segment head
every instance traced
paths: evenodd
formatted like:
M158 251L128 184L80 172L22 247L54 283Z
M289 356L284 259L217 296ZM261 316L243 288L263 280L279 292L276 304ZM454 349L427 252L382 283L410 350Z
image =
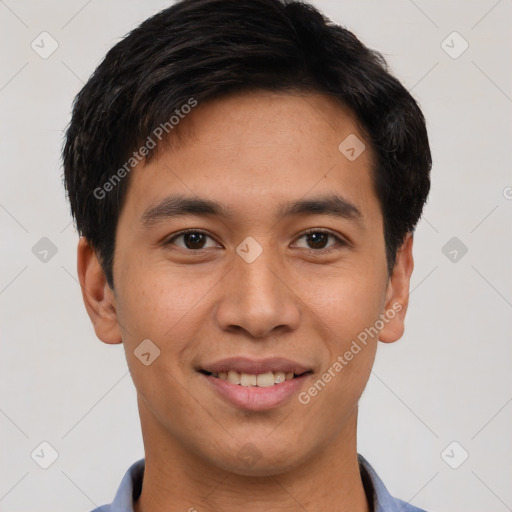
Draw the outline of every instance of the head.
M431 159L424 118L416 102L388 69L382 56L362 44L351 32L330 22L308 4L275 0L184 0L150 18L112 48L76 98L63 152L66 187L79 234L79 275L85 303L99 338L108 343L123 343L138 395L143 422L203 461L240 473L269 474L298 464L327 445L349 424L370 372L378 339L390 343L402 335L412 268L412 236L428 194ZM217 362L233 355L256 360L282 357L306 367L295 398L269 409L235 407L212 390L209 373L219 370ZM248 436L263 455L256 464L242 468L239 454ZM137 355L138 346L147 338L152 342L143 349L153 354L147 366ZM315 391L305 393L320 379Z

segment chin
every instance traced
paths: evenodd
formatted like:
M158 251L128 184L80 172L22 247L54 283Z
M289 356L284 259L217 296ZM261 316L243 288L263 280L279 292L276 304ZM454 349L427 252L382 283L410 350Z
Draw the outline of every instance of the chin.
M234 461L226 468L230 472L240 476L259 477L277 476L288 472L296 467L298 463L294 463L289 461L285 462L281 461L278 462L267 459L263 460L261 459L251 464L248 464L244 462Z
M222 457L215 456L212 462L216 466L221 469L241 476L262 477L280 475L288 472L299 466L307 457L307 455L298 453L296 444L288 447L281 445L279 449L274 445L267 442L266 448L264 443L258 443L258 445L248 441L237 450L227 459L225 450Z

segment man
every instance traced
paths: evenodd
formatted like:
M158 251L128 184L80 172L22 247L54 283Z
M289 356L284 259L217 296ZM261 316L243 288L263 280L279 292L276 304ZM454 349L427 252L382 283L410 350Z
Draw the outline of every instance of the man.
M111 49L76 99L64 149L65 183L79 233L78 270L85 305L100 341L123 344L137 394L146 457L130 466L112 503L97 510L116 512L233 511L419 511L413 506L391 497L381 480L356 448L357 405L370 374L378 341L389 343L402 337L413 263L412 236L430 188L431 158L423 113L405 88L386 71L385 59L307 4L274 0L184 0L147 20Z

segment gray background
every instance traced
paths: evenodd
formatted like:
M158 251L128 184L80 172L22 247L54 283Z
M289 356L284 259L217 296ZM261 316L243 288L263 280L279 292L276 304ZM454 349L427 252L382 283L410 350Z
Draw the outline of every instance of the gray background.
M512 511L512 385L512 289L510 220L512 211L512 175L509 168L512 125L511 29L512 5L511 0L437 1L430 0L344 1L314 1L326 14L356 33L363 42L385 54L391 69L418 100L427 119L434 161L430 199L415 237L415 261L410 308L403 340L391 345L380 344L374 371L360 404L359 450L374 466L393 494L431 511ZM0 0L1 234L0 316L2 339L0 365L2 383L0 401L0 511L40 511L89 510L100 504L110 503L127 467L144 455L135 396L121 345L108 346L97 340L83 305L76 275L76 233L72 225L61 181L60 149L73 98L109 48L144 19L169 5L169 1ZM59 455L46 471L39 466L51 462L51 449L39 444L46 440ZM47 59L39 55L56 44L41 32L47 31L59 46Z

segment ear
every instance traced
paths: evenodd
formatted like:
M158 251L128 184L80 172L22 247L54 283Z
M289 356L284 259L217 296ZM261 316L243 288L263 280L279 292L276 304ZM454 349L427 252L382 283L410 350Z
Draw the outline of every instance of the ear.
M95 332L98 338L102 341L109 344L116 344L122 342L121 332L117 318L115 299L114 293L108 284L106 278L95 251L89 244L85 237L80 237L77 250L77 270L83 298L86 309L94 327Z
M412 252L413 242L413 235L409 233L398 251L392 274L389 279L386 295L384 314L384 326L380 333L379 340L385 343L391 343L401 338L404 331L404 322L409 300L409 294L410 280L414 265Z

